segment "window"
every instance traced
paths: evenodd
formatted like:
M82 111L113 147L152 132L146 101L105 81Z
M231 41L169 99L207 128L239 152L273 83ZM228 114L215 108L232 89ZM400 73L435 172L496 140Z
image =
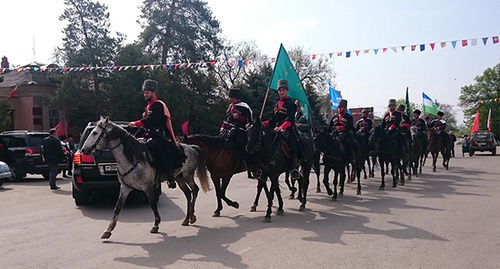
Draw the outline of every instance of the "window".
M60 119L59 114L59 110L53 109L49 109L49 127L52 128L53 128L59 123Z
M33 107L32 113L34 114L32 115L42 115L42 108L38 107Z

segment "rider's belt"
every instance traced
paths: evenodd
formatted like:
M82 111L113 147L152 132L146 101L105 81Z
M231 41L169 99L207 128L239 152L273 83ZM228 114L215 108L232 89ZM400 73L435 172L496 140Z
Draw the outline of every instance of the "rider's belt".
M232 130L230 129L236 128L243 131L247 131L244 128L240 127L237 126L233 124L226 121L223 121L222 127L221 128L228 130Z

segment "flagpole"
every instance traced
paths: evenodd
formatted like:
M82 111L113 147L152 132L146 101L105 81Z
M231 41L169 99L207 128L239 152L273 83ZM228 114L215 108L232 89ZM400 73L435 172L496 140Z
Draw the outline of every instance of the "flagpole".
M270 89L268 86L266 93L265 98L264 98L261 110L259 117L260 120L262 117L266 102L267 102L268 94Z

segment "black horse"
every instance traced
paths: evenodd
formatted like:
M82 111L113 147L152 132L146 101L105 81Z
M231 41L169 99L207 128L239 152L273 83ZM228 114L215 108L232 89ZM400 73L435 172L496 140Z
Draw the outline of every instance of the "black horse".
M369 145L374 149L374 153L378 158L381 170L381 175L382 181L379 190L383 190L385 187L385 174L384 163L390 163L392 167L391 172L393 179L393 187L397 187L399 174L401 177L401 185L404 185L404 172L402 168L401 161L401 154L397 146L396 141L390 137L382 127L383 126L379 125L373 128L370 132Z
M412 126L410 130L411 132L412 142L410 152L410 164L409 162L410 169L410 173L414 172L413 173L414 176L418 177L419 174L422 174L422 168L426 151L426 149L421 137L420 137L416 126Z
M277 215L283 215L283 202L280 191L278 179L281 174L292 169L293 163L283 148L286 147L281 133L276 133L270 128L264 126L258 117L253 122L247 129L248 143L247 141L246 149L249 154L254 154L256 153L261 163L261 167L262 173L259 177L259 188L265 188L268 201L267 209L264 222L270 222L271 219L272 205L275 193L278 199L278 206ZM301 136L301 141L304 146L305 152L305 160L301 166L301 178L299 181L299 199L301 202L300 210L304 210L306 202L307 190L309 183L309 176L312 165L313 148L312 141L308 142L303 140L304 136ZM264 185L268 177L271 182L271 186L268 190ZM258 200L258 191L256 200Z
M431 128L429 132L429 150L432 156L433 160L432 164L433 170L433 172L436 172L436 164L439 153L441 153L443 160L442 164L445 169L448 170L449 166L449 162L451 155L451 150L450 150L452 145L450 142L447 148L441 139L437 129L435 128Z
M318 133L314 140L314 143L317 151L323 153L324 175L323 182L327 191L328 195L332 195L332 199L336 200L338 196L342 197L344 192L344 187L346 176L346 166L348 165L349 161L348 155L344 147L338 138L330 135L327 129L325 129ZM334 187L333 192L329 185L329 172L333 169L335 174L333 183ZM359 180L357 194L361 194L361 188ZM339 183L339 175L340 177L340 189L337 193L337 186Z

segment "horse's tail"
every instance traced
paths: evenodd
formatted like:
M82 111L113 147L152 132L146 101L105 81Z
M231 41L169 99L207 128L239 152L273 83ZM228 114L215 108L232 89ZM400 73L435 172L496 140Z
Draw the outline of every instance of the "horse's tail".
M198 156L199 156L197 164L197 175L201 185L201 188L205 193L211 190L207 173L207 170L203 152L199 146L193 145L192 144L193 147L196 151Z

